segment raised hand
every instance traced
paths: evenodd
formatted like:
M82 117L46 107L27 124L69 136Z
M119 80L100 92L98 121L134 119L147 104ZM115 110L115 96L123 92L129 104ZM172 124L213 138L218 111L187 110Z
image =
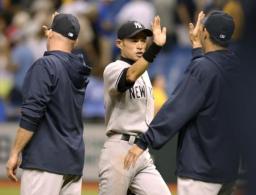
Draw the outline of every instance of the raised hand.
M43 25L42 28L46 36L48 30L50 29L47 25ZM52 15L51 18L51 24L55 16L59 14L59 13L55 11Z
M155 16L153 22L151 23L153 35L153 41L159 46L163 46L166 42L166 27L161 28L160 18L159 16Z
M189 25L189 34L191 42L193 48L202 47L200 39L200 31L202 30L203 26L203 19L205 18L205 14L201 11L198 16L197 22L195 28L194 26L191 22Z

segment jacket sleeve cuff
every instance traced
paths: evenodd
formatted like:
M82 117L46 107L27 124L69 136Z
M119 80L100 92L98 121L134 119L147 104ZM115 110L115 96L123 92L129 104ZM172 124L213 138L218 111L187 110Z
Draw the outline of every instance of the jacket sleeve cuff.
M140 148L144 150L146 150L148 148L148 144L143 137L143 135L141 138L135 141L135 144Z
M202 57L204 54L202 48L193 48L192 51L192 60L194 60L194 59Z
M26 130L34 132L38 129L38 125L34 124L31 123L23 119L21 119L20 122L20 127L26 129Z

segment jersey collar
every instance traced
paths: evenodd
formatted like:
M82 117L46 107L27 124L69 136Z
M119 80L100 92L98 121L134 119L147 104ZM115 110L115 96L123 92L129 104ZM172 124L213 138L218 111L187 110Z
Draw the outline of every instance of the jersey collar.
M120 59L121 60L131 65L134 64L135 61L131 60L132 59L125 58L121 56Z

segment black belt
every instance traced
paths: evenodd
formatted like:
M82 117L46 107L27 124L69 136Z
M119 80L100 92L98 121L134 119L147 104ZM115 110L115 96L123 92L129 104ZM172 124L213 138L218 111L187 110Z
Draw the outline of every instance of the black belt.
M133 135L123 134L122 133L121 140L127 141L132 144L137 141L139 140L139 139L138 135Z

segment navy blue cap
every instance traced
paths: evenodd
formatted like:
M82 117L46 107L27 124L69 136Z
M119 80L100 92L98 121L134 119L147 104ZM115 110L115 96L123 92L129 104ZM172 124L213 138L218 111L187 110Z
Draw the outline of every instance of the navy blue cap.
M210 12L208 16L206 18L204 22L204 25L207 30L209 33L212 39L218 43L223 44L225 45L229 43L232 37L232 35L234 31L235 26L233 18L228 14L222 11L215 10L211 12Z
M117 33L117 37L120 39L129 38L131 38L137 34L141 32L145 32L146 36L151 36L153 35L152 31L144 27L144 25L137 21L129 21L125 23L119 28L119 29Z
M79 34L80 29L80 25L78 19L74 16L71 14L65 14L59 13L61 14L57 14L54 18L51 27L52 30L58 33L59 33L65 37L66 37L72 40L76 40Z

